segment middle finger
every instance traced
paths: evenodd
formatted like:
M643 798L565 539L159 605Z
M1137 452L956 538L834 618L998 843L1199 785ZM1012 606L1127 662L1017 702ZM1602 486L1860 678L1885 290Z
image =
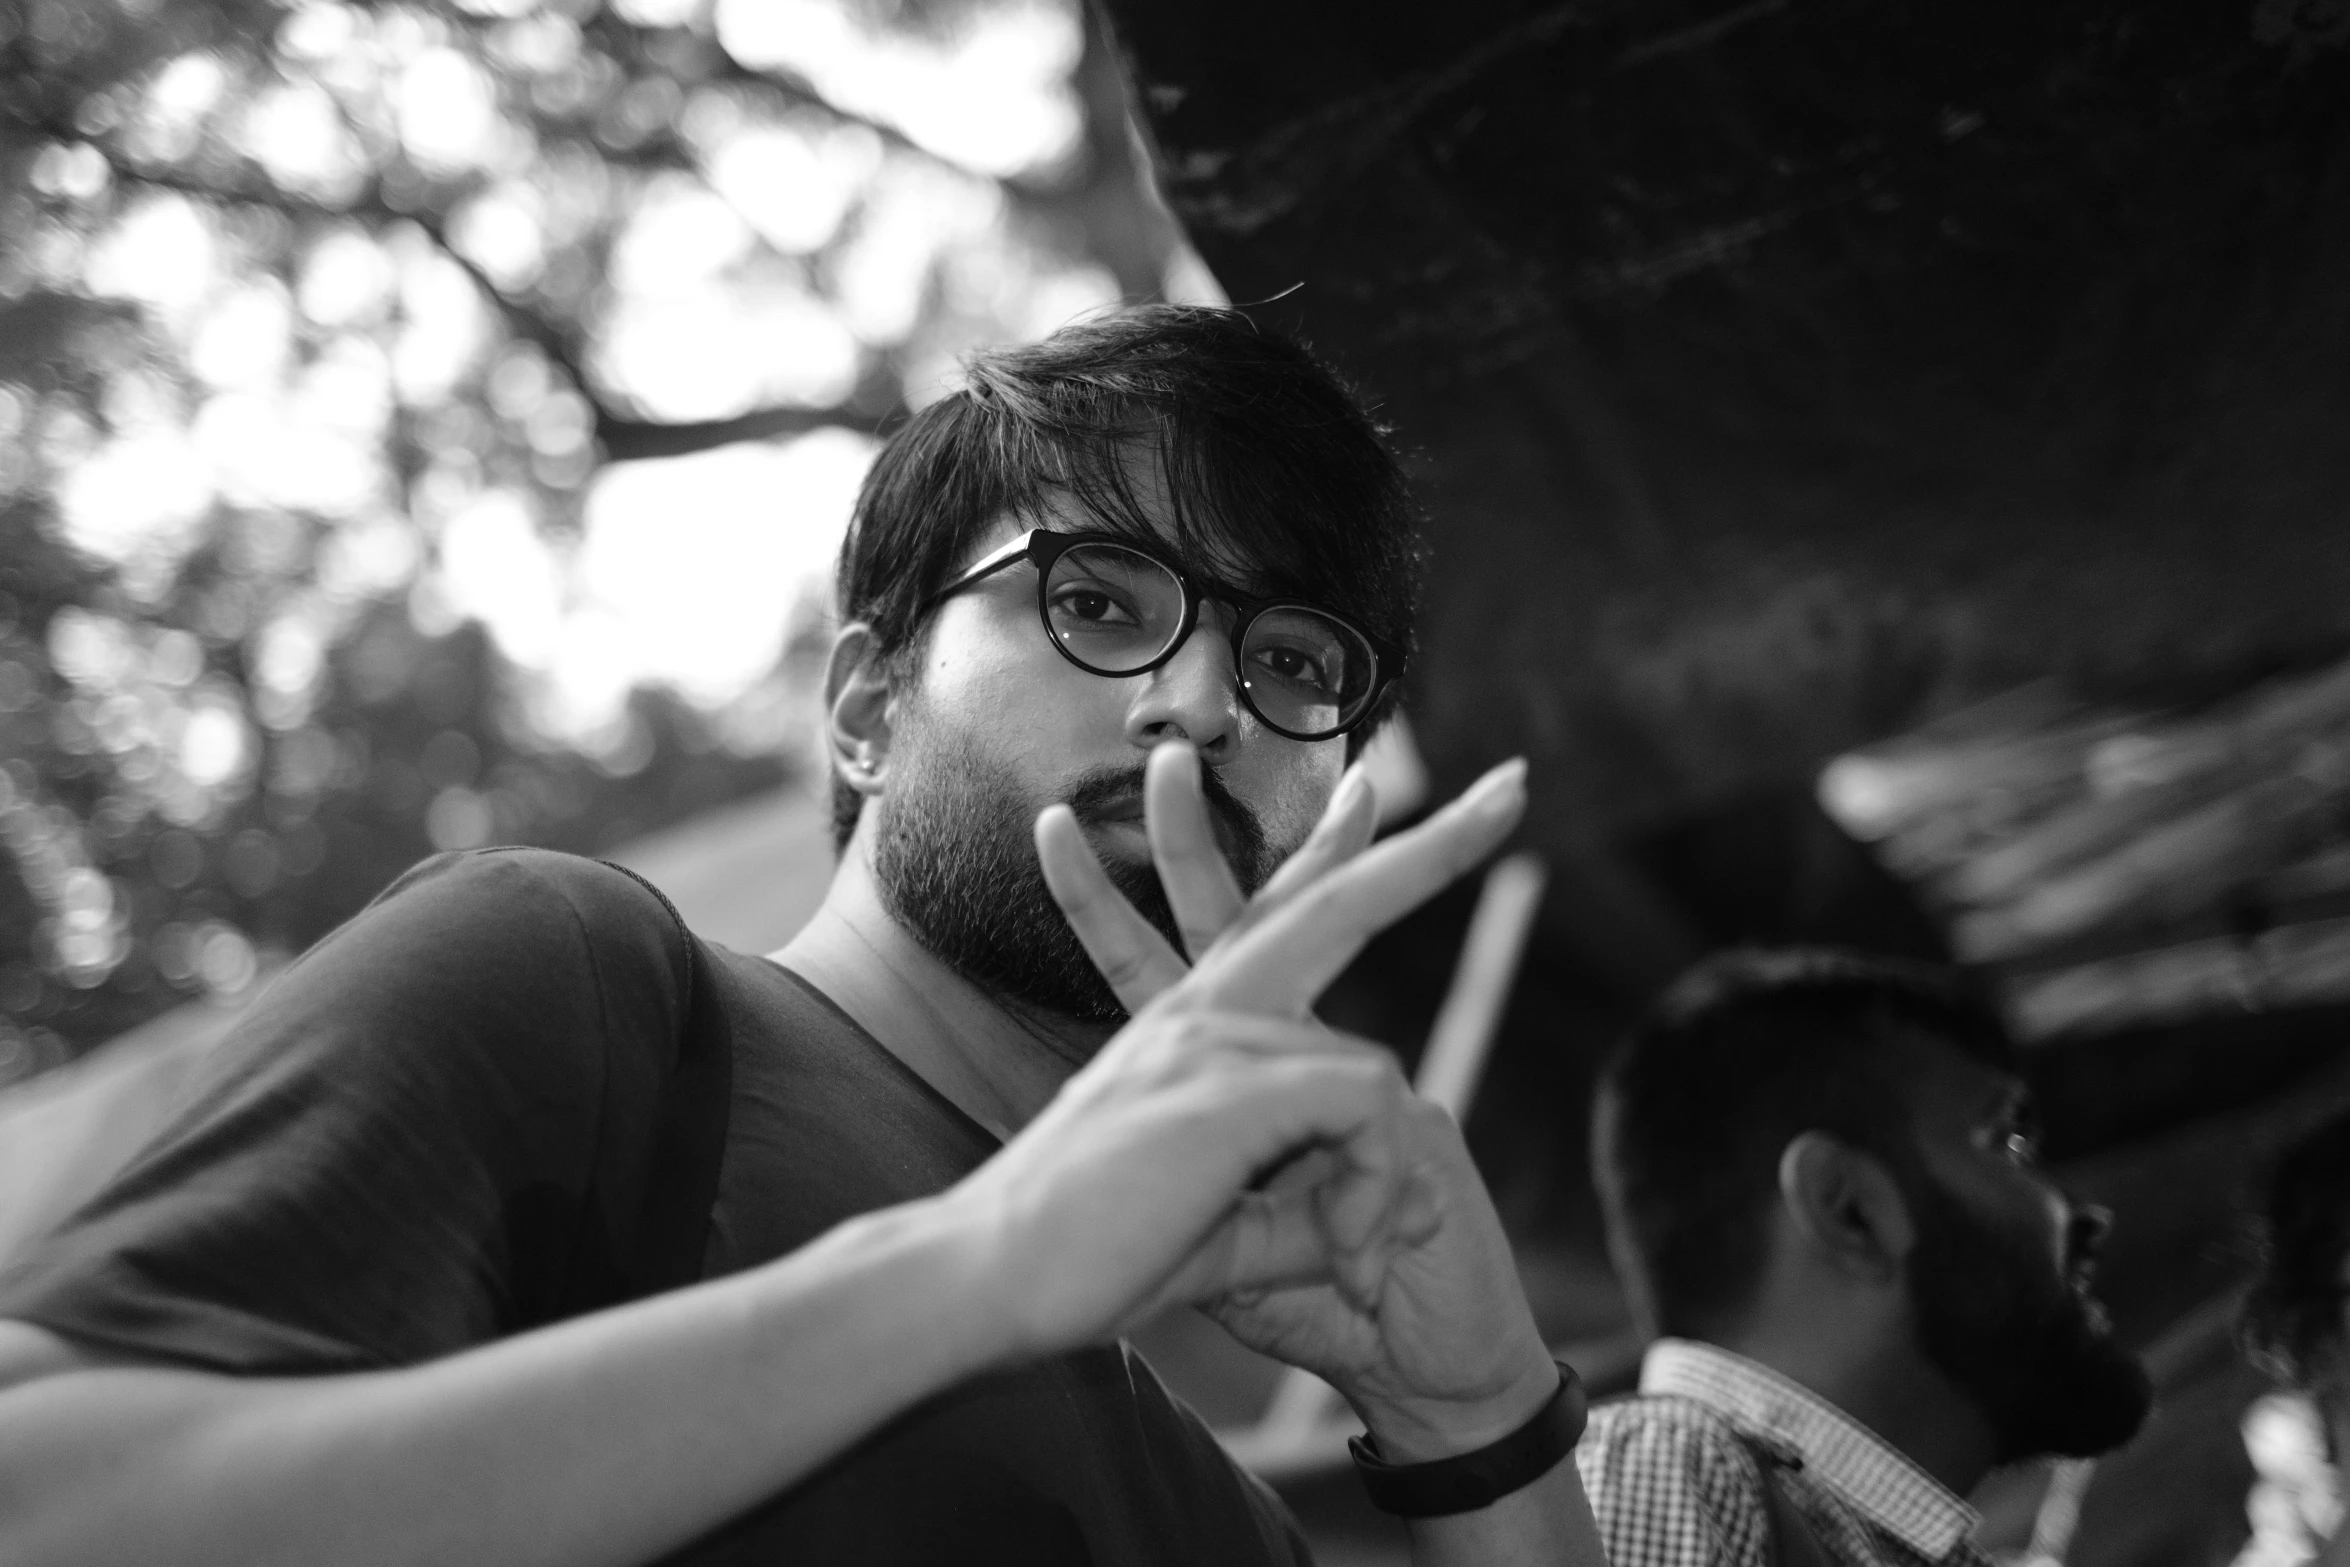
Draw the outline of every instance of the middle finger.
M1246 900L1215 838L1201 786L1199 753L1187 742L1171 741L1155 747L1147 762L1145 788L1145 827L1159 878L1187 952L1195 962L1240 914Z

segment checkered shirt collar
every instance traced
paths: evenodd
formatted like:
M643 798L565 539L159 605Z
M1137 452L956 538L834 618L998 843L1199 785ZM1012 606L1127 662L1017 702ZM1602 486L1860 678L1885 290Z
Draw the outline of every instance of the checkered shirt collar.
M1974 1509L1871 1432L1807 1390L1754 1361L1703 1343L1667 1338L1651 1345L1643 1360L1640 1393L1684 1396L1709 1406L1740 1427L1794 1448L1812 1477L1830 1487L1866 1519L1930 1561L1952 1556L1969 1538L1980 1517Z

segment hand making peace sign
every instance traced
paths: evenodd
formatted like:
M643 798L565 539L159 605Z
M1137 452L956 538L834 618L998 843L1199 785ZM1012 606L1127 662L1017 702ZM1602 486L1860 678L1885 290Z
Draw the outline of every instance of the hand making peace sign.
M1145 815L1155 863L1189 956L1177 952L1108 880L1066 808L1045 811L1036 830L1045 876L1072 927L1135 1020L1126 1032L1150 1034L1185 1020L1204 1037L1248 1017L1299 1027L1278 1046L1296 1059L1385 1057L1390 1106L1380 1119L1381 1148L1363 1140L1320 1144L1252 1202L1286 1213L1291 1244L1307 1255L1304 1218L1319 1214L1324 1266L1225 1290L1209 1308L1250 1346L1322 1374L1346 1394L1388 1451L1402 1457L1462 1450L1506 1434L1553 1393L1557 1375L1532 1319L1496 1214L1449 1115L1404 1090L1386 1052L1329 1034L1309 1022L1312 1002L1370 937L1482 861L1515 824L1523 808L1523 764L1504 764L1422 824L1371 847L1376 800L1358 768L1347 774L1313 836L1252 899L1243 894L1217 849L1200 789L1197 753L1175 742L1150 758ZM1216 1283L1213 1269L1182 1278L1185 1291Z

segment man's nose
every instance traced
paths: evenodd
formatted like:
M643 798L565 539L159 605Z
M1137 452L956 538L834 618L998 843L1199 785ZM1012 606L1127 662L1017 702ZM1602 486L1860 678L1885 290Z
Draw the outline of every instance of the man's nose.
M1127 727L1130 741L1146 749L1171 739L1187 739L1210 764L1229 756L1240 742L1241 705L1229 638L1205 611L1192 634L1169 662L1141 677L1141 686L1130 708Z

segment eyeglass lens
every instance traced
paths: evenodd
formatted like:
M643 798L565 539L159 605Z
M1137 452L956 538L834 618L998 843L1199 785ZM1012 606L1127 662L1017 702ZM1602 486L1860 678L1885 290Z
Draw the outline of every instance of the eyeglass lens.
M1180 579L1164 565L1137 551L1110 544L1080 544L1061 553L1043 584L1045 612L1052 635L1080 665L1108 676L1136 672L1160 657L1183 631L1183 591ZM1371 648L1354 629L1308 608L1284 607L1263 611L1249 624L1241 650L1241 681L1249 703L1275 727L1304 737L1336 732L1357 714L1370 697L1375 661Z

